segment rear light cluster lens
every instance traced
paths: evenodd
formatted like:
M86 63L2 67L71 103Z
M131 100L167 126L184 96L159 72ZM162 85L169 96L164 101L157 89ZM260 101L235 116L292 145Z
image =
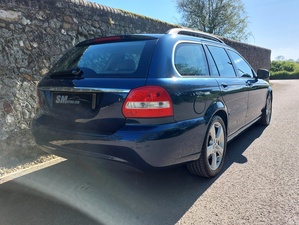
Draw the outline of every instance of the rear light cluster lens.
M131 90L126 99L123 106L122 111L124 116L128 118L151 118L168 117L173 116L173 111L172 102L170 97L167 91L161 87L157 86L144 86Z

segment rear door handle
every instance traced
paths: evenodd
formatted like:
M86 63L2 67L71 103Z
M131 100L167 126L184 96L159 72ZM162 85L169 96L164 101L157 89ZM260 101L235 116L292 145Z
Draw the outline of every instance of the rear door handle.
M228 88L228 84L226 83L221 83L222 88L227 89Z

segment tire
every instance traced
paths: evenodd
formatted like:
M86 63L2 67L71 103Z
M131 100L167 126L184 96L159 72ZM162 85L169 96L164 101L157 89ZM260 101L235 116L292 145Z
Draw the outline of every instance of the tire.
M266 104L264 109L262 113L262 116L258 123L261 125L266 126L268 126L270 124L272 113L272 95L270 94L269 93L266 100Z
M189 170L192 174L204 177L213 177L217 175L221 170L223 166L226 152L227 138L227 134L225 125L221 117L215 115L212 119L208 127L204 142L202 148L200 158L197 160L189 163L187 166Z

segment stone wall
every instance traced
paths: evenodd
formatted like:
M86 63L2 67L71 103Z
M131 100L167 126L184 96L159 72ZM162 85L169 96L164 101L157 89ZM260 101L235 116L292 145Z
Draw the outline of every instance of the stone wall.
M19 139L22 135L22 149L28 145L32 146L32 142L29 130L31 120L34 116L36 111L36 83L42 76L46 74L49 68L57 59L62 53L77 43L88 38L118 34L139 33L162 33L175 26L164 22L151 19L146 17L115 9L82 0L0 0L0 97L0 149L7 148L11 148L6 141L10 139L9 143L14 143L11 139ZM252 64L255 69L262 67L269 69L270 65L270 50L227 40L226 41L235 48L241 51Z

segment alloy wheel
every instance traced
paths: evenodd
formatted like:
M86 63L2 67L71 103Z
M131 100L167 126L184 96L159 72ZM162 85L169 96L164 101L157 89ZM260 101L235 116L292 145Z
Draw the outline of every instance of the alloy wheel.
M211 170L217 170L221 163L222 162L224 149L225 143L225 136L224 129L221 124L217 121L215 121L211 126L208 134L207 145L207 154L206 154L209 166Z

